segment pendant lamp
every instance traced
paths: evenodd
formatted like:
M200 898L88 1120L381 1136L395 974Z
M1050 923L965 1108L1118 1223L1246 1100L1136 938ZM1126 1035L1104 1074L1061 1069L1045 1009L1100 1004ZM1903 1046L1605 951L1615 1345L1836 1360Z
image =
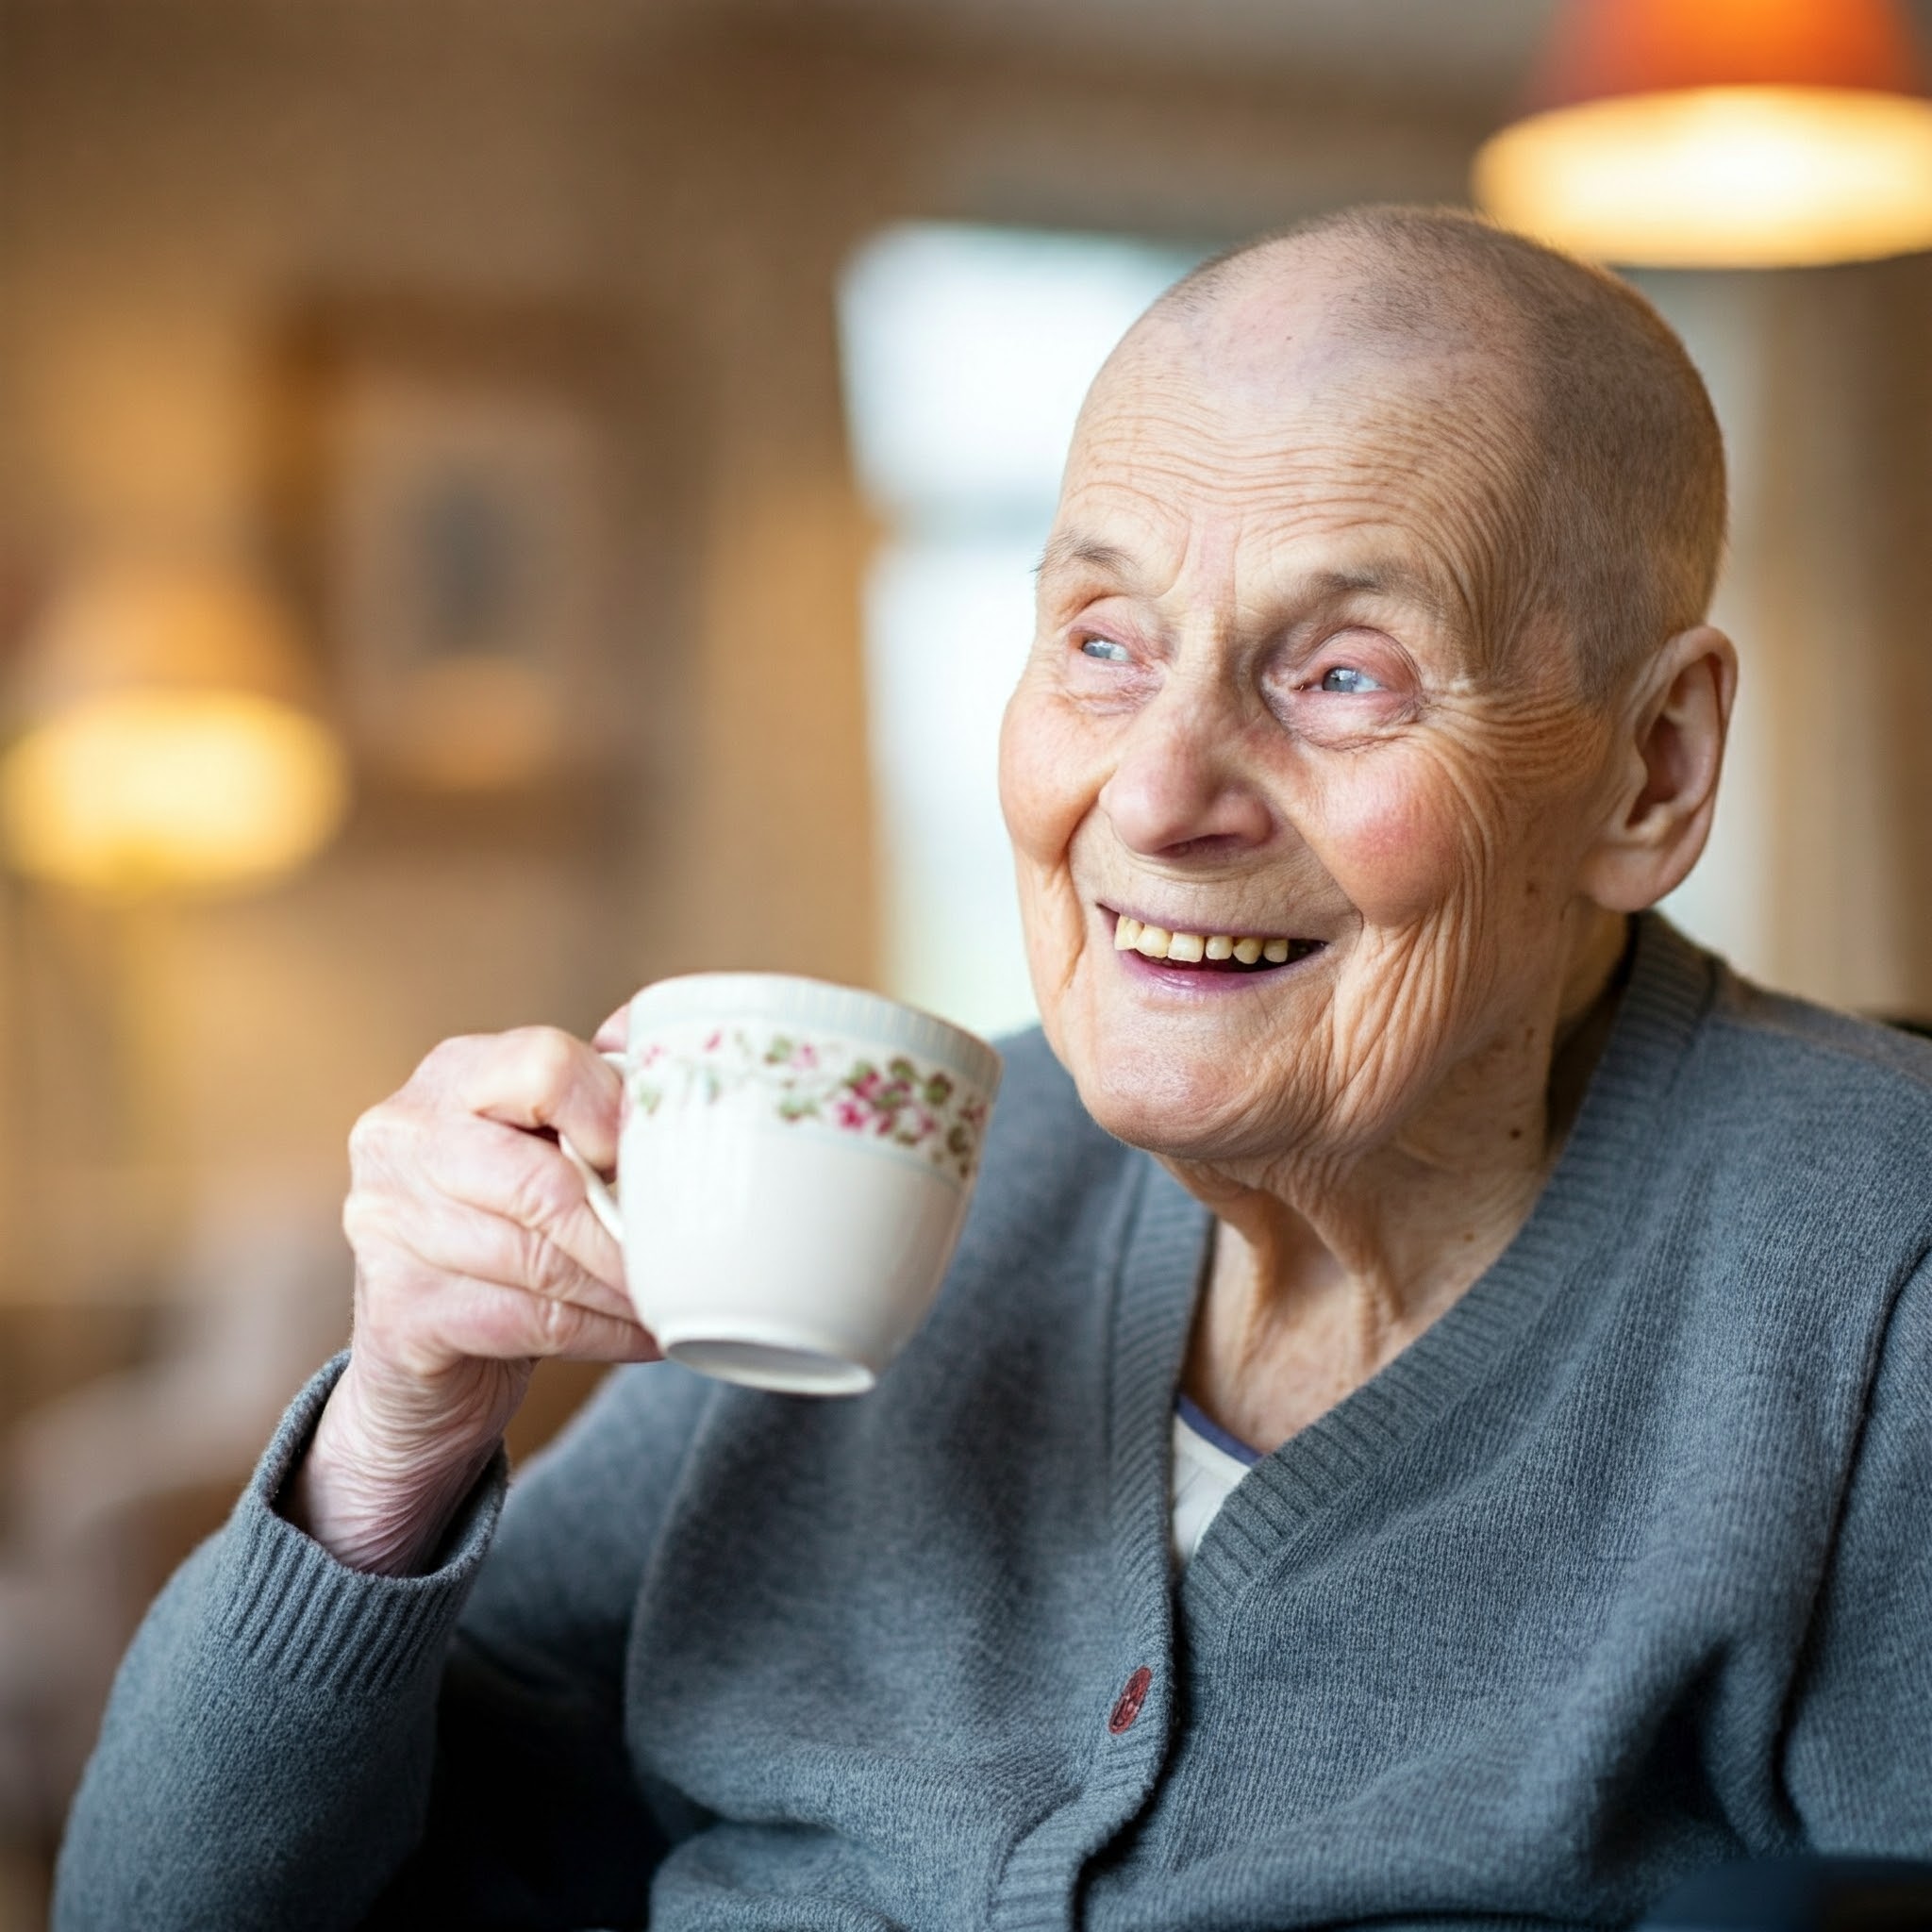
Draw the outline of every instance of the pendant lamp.
M1898 0L1565 0L1531 84L1531 112L1484 143L1474 165L1474 198L1497 222L1591 258L1636 266L1773 267L1868 259L1932 246L1932 102L1924 98L1919 52Z

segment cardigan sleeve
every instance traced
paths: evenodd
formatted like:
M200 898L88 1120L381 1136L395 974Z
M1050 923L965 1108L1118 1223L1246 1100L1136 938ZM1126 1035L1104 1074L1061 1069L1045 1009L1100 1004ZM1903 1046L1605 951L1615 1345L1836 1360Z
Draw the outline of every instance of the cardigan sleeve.
M1821 1852L1932 1857L1932 1257L1924 1257L1900 1291L1888 1326L1827 1575L1792 1707L1784 1764L1786 1790L1809 1846Z
M620 1372L508 1497L500 1456L460 1507L431 1574L397 1579L353 1572L275 1512L274 1502L307 1445L345 1357L329 1364L296 1399L225 1527L190 1558L156 1601L125 1659L68 1824L56 1881L56 1932L334 1928L441 1923L526 1926L640 1924L660 1840L627 1775L621 1738L624 1636L639 1578L704 1395L694 1377L658 1367Z

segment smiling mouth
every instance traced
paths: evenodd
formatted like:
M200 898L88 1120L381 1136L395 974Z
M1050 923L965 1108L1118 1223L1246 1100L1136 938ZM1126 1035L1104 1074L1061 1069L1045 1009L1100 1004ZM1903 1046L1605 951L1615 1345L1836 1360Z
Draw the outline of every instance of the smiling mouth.
M1124 914L1115 913L1114 948L1191 971L1239 974L1266 973L1293 963L1324 949L1324 941L1307 938L1245 934L1208 934L1169 930Z

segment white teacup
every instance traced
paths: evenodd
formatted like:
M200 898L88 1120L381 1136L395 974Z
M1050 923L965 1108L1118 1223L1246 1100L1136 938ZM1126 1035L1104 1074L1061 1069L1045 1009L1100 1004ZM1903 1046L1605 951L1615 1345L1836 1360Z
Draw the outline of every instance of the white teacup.
M872 993L800 977L724 972L671 978L645 988L630 1002L626 1050L608 1056L624 1073L625 1102L616 1197L565 1142L588 1182L591 1205L624 1247L628 1288L639 1316L669 1359L724 1380L793 1393L841 1394L866 1391L921 1324L936 1297L964 1219L1002 1067L996 1051L968 1031Z

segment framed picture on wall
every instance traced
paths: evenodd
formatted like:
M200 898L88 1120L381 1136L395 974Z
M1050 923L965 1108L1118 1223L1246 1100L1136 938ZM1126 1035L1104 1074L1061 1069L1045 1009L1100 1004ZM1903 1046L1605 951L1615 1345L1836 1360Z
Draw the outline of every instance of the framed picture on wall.
M458 796L523 795L593 778L621 748L625 731L614 650L617 451L610 442L620 385L616 333L591 315L389 300L316 306L291 330L278 360L272 451L279 525L335 677L343 724L366 780L383 788Z

